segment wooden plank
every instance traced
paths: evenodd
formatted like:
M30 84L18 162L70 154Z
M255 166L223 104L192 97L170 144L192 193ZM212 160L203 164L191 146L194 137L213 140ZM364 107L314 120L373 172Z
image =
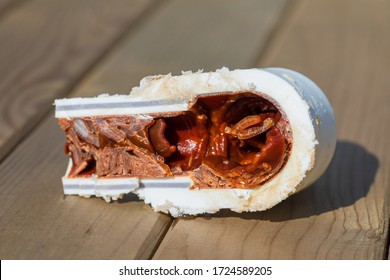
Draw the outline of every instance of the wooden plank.
M161 225L170 220L168 216L156 214L149 209L143 210L143 202L133 201L129 203L114 203L108 204L100 199L84 199L76 197L63 196L60 179L66 166L63 155L62 143L64 135L58 130L58 126L54 116L50 114L50 119L45 122L46 126L41 126L29 137L30 141L25 142L1 167L1 205L0 254L1 258L63 259L132 258L139 252L146 252L157 243L161 229ZM148 229L148 236L142 236L143 231L137 229ZM141 254L140 259L149 257ZM133 196L128 200L134 200Z
M161 12L151 20L131 38L122 44L129 46L121 48L120 53L105 63L90 80L86 80L86 87L82 84L73 95L82 95L93 96L101 92L114 92L125 93L129 92L132 86L137 85L142 77L153 74L180 74L182 70L198 70L213 71L224 66L234 69L254 66L253 61L258 55L259 50L265 45L270 34L276 24L286 2L285 0L271 1L243 1L239 4L234 1L173 1L161 8Z
M23 0L0 0L0 19L1 17L1 16L7 13L13 8L23 3L25 1Z
M30 129L50 110L52 101L56 97L62 97L93 64L98 60L111 45L145 9L149 7L151 1L113 0L107 9L107 1L79 1L40 0L29 1L20 5L15 4L16 8L9 9L4 13L0 23L0 65L0 160L9 152L26 132Z
M66 163L63 157L62 143L64 136L59 130L54 116L50 114L50 119L30 136L29 140L16 150L15 156L8 158L1 168L1 207L0 254L1 258L14 259L24 258L41 259L91 259L106 258L110 259L133 258L140 251L144 251L151 246L155 245L162 229L161 225L170 220L168 216L154 214L150 209L144 210L142 202L134 201L130 203L114 203L108 204L100 199L84 199L62 195L61 184L60 180L63 174ZM150 231L147 236L141 236L143 227ZM140 254L141 259L148 257ZM133 196L128 200L134 200ZM142 242L137 241L142 238Z
M388 110L390 81L387 74L390 64L390 57L384 55L390 48L390 38L387 33L390 28L390 2L382 1L301 1L290 11L284 24L268 46L259 66L281 66L301 71L319 84L328 95L334 107L337 121L339 139L334 159L330 167L321 179L309 188L295 195L268 211L261 213L237 214L226 211L211 217L199 217L191 219L179 219L169 230L154 257L158 259L379 259L386 258L389 214L389 184L390 152L388 148L389 130L384 128L390 121Z
M54 117L50 114L32 134L28 136L0 166L0 258L7 258L108 259L150 258L173 220L166 215L155 213L142 202L134 201L134 197L130 197L131 203L106 203L100 199L87 199L76 197L63 197L60 179L68 162L61 149L65 139L63 134L57 126ZM177 71L183 67L196 70L199 60L214 68L221 66L222 61L208 54L206 47L213 53L224 52L226 56L223 60L228 66L237 67L243 61L250 61L251 57L256 57L258 49L267 37L283 7L284 1L275 1L272 5L267 1L247 1L243 4L233 1L216 1L205 9L204 2L196 1L173 1L164 6L147 22L118 46L75 89L69 96L83 96L108 91L127 91L138 83L139 75L167 72L169 68ZM241 42L245 42L247 50L233 56ZM236 27L237 21L247 28L247 32L242 32ZM226 40L232 36L236 37L234 41L223 44L219 40ZM260 16L252 11L261 11L269 16ZM188 32L197 33L189 37ZM204 51L197 50L201 46ZM258 28L264 25L268 28Z

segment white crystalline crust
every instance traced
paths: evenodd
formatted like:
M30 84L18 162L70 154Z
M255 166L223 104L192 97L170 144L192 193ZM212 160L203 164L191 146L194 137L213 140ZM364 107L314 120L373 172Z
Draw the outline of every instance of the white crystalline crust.
M116 184L122 186L121 193L133 192L156 210L178 216L187 214L214 213L221 209L230 209L237 212L266 210L277 204L299 189L301 189L316 180L326 169L334 152L336 139L336 131L332 108L322 91L306 77L296 72L279 68L237 70L229 71L226 67L215 72L205 73L196 73L186 72L179 76L166 75L150 76L145 78L140 82L140 86L133 88L129 96L104 96L92 99L70 99L56 100L56 106L78 104L82 101L87 103L101 102L105 99L113 98L119 100L154 100L167 99L172 104L178 103L181 107L196 96L211 93L245 91L258 92L275 101L278 105L287 115L292 130L293 142L290 156L284 168L274 177L270 181L255 189L206 189L194 190L188 189L190 178L180 178L184 183L174 185L172 179L141 179L126 186L126 179L108 179L86 178L82 184L72 180L78 179L63 178L64 189L66 194L88 195L82 191L82 185L90 185L89 195L93 195L116 198L122 194L113 186ZM56 117L69 117L86 116L64 110ZM89 115L105 115L96 110L88 111Z

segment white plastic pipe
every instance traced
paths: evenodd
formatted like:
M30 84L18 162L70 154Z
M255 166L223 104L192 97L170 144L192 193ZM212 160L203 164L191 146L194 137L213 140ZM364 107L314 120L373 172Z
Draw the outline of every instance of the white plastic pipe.
M289 157L283 169L268 181L255 189L189 189L193 181L188 177L154 178L112 178L108 179L98 178L94 175L88 178L67 178L69 168L63 179L64 193L69 194L103 197L107 200L116 199L129 192L133 192L156 210L169 213L173 216L189 214L214 213L221 209L230 209L237 212L248 211L261 211L270 208L285 199L291 194L308 186L321 176L329 164L335 150L336 138L336 127L332 107L321 89L308 78L294 71L281 68L252 69L228 71L225 67L215 72L205 73L184 73L180 76L163 75L146 77L141 81L140 86L133 89L130 95L105 95L95 98L80 98L55 100L57 118L72 118L76 117L158 113L159 112L185 111L190 103L198 96L224 92L239 92L246 91L259 94L272 102L285 112L292 130L293 142Z

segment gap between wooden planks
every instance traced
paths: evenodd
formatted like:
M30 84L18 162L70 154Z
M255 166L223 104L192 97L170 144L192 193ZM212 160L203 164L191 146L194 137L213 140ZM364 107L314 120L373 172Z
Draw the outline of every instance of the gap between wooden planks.
M138 202L134 196L128 196L129 203L106 203L100 199L87 199L76 197L63 197L60 179L65 170L67 160L63 153L64 134L60 130L51 114L26 138L0 166L0 255L1 259L12 258L103 259L150 258L173 220L167 215L154 212L142 202ZM222 66L237 67L246 67L257 55L275 25L286 1L257 1L253 0L240 3L236 1L214 1L207 4L207 10L204 2L196 1L172 1L167 3L152 17L111 51L110 55L86 76L77 88L72 92L71 96L95 95L102 92L128 92L132 86L136 86L141 76L168 72L201 68L211 70Z
M385 128L390 121L388 112L390 80L387 75L390 64L390 57L385 55L390 48L390 38L387 33L390 28L390 2L380 1L301 1L292 10L290 16L268 46L260 62L260 66L284 66L303 72L319 84L328 95L334 107L337 121L339 139L334 159L330 167L321 179L308 189L296 194L272 209L262 213L236 214L225 210L215 216L178 219L170 228L154 256L155 259L382 259L387 257L389 222L389 183L390 153L388 147L390 130Z
M18 2L9 4L10 10L5 7L0 19L0 63L0 162L17 144L42 118L51 108L52 99L64 96L106 52L137 19L156 6L155 2L149 0L145 1L115 0L108 5L106 1L79 1L40 0L36 1Z

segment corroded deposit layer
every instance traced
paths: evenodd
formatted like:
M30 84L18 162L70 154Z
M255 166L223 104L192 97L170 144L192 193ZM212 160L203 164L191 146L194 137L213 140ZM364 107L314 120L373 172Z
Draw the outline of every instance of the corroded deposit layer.
M235 92L196 98L186 111L157 114L143 114L123 116L106 116L74 118L70 119L63 118L59 119L60 126L66 133L65 153L72 157L72 164L68 177L85 177L95 173L99 178L114 178L123 176L151 178L177 176L189 176L194 182L193 188L255 188L270 179L281 170L287 160L292 143L291 128L284 112L260 93L246 92Z
M223 68L213 72L186 72L179 76L159 75L146 77L127 95L101 95L96 98L75 98L56 100L56 115L67 136L65 151L70 157L68 170L62 179L65 194L102 197L109 201L130 192L134 193L155 209L176 216L189 214L214 213L221 209L230 209L237 212L267 210L292 194L308 186L323 174L333 156L336 140L336 128L332 107L321 89L308 78L294 71L278 68L232 70Z

